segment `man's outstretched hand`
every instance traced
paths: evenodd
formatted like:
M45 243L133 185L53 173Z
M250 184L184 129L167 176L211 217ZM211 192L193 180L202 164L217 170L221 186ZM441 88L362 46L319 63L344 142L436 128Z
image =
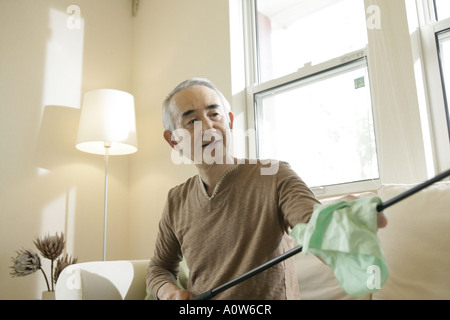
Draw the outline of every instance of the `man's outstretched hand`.
M377 225L378 229L383 228L387 226L388 222L387 218L383 212L379 212L377 215ZM354 195L346 195L336 200L336 202L343 200L348 200L353 201L359 199L359 197Z

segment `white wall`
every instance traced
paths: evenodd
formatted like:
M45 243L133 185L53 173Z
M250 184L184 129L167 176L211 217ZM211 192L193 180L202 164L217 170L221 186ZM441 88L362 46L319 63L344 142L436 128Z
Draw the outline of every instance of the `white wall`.
M16 250L23 248L35 249L32 241L38 236L62 231L66 233L68 253L79 258L79 262L102 259L104 164L102 157L78 152L74 146L83 94L87 91L99 88L112 88L128 91L135 95L139 150L134 156L110 157L110 169L108 219L108 260L151 257L159 220L168 190L196 172L192 166L176 166L171 162L169 146L163 141L161 119L161 101L175 85L189 77L197 76L210 78L231 99L231 91L228 1L190 0L142 0L137 17L131 17L131 0L1 0L0 5L0 94L2 101L0 108L0 212L1 222L0 239L0 264L4 272L0 273L1 284L0 299L37 299L46 287L41 274L34 274L24 278L10 278L8 270ZM71 17L67 10L71 4L80 7L80 29L70 29L66 23ZM44 260L44 267L48 274L48 263Z
M158 224L166 198L169 189L183 182L197 172L192 165L176 165L172 163L170 146L164 141L161 114L162 102L166 96L176 85L190 77L205 77L211 79L231 101L230 49L228 0L189 0L153 0L151 1L141 1L140 10L135 20L133 56L133 90L137 103L139 151L131 160L130 191L130 255L136 259L146 259L151 258L158 228Z
M98 260L102 259L104 167L102 157L79 152L74 147L82 97L85 91L108 87L129 91L131 87L131 61L132 21L130 0L38 0L1 0L0 5L0 216L0 299L40 299L40 292L46 289L42 275L37 273L24 278L10 278L8 269L15 251L23 248L36 249L33 244L35 237L62 231L66 233L68 253L78 257L80 261ZM128 216L128 166L129 158L111 157L110 173L109 248L108 259L126 258L128 250ZM68 18L67 9L71 5L79 5L82 21L80 29L70 30L66 24ZM49 276L48 263L45 259L44 268Z

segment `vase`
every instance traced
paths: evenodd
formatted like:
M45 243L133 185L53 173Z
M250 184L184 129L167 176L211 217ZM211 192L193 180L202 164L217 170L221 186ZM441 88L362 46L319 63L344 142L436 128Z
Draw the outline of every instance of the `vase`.
M42 300L55 300L55 292L53 291L43 291L42 294Z

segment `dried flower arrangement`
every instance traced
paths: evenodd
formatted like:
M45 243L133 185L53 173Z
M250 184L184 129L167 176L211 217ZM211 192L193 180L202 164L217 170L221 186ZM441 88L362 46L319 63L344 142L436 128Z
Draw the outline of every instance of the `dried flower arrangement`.
M50 277L51 288L46 274L42 267L41 260L38 254L30 250L26 250L24 249L17 251L17 256L12 259L13 264L10 273L12 277L23 277L33 273L39 270L41 270L45 279L48 291L54 291L54 283L55 285L62 270L69 265L77 263L77 258L70 257L66 254L62 255L65 245L65 241L64 234L59 235L57 233L53 236L48 235L42 238L37 237L34 241L35 245L44 258L51 260L51 279ZM53 265L56 260L56 266Z

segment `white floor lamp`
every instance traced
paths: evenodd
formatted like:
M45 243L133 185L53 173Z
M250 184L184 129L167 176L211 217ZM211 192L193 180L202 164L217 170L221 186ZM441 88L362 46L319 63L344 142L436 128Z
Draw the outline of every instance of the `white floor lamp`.
M108 177L109 155L124 155L133 153L137 151L137 142L134 97L129 93L117 90L109 89L100 89L85 93L81 114L76 144L76 148L82 151L90 153L104 155L105 163L104 217L103 246L103 260L106 261L107 211L108 187Z

